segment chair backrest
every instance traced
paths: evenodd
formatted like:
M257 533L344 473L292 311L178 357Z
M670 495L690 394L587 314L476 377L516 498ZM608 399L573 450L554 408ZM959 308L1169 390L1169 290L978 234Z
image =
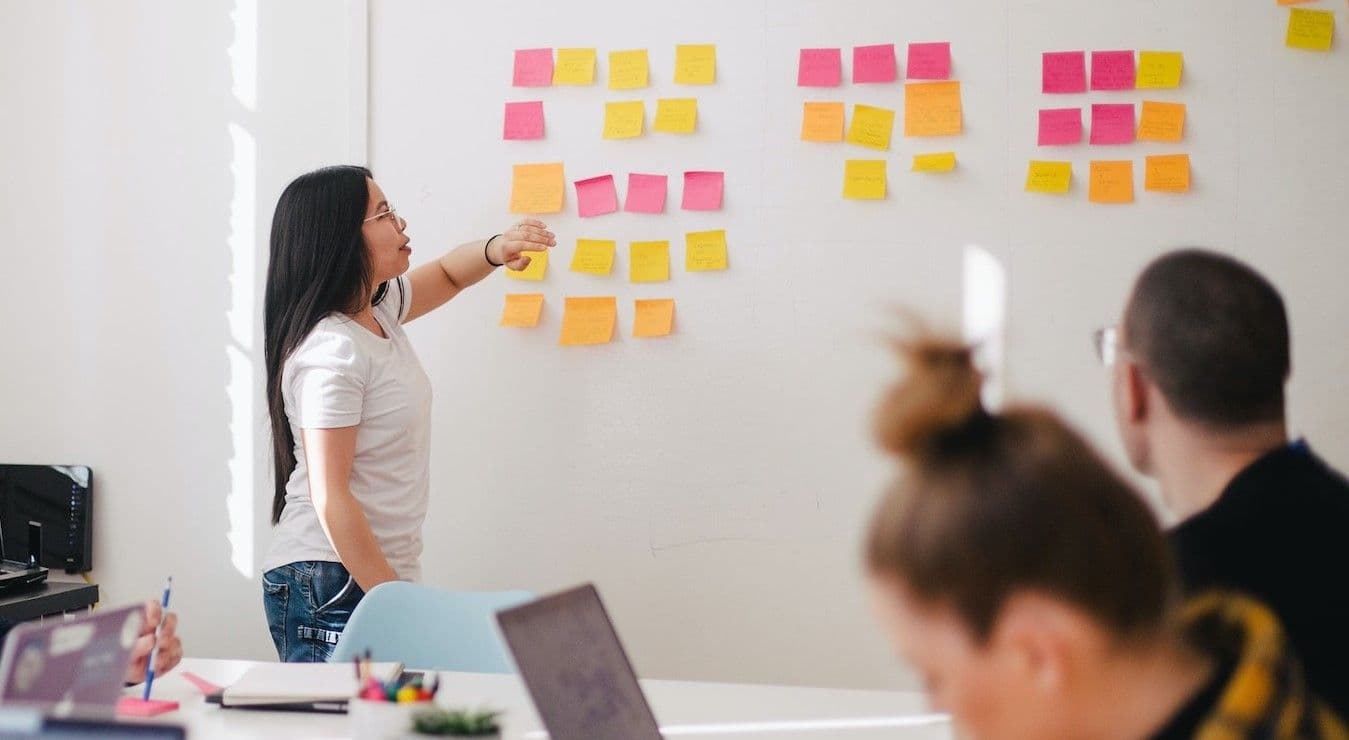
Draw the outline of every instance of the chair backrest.
M368 592L354 609L329 662L349 661L370 649L373 660L403 662L408 668L489 673L512 673L513 665L495 627L494 612L534 600L535 594L521 590L490 592L457 592L396 581L381 584Z

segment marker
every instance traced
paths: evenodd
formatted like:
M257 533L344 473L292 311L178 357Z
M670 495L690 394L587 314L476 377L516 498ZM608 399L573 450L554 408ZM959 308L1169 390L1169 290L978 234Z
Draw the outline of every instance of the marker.
M171 575L167 580L162 599L161 608L161 618L154 633L154 641L147 665L147 674L143 697L143 701L149 701L151 694L152 686L155 676L155 659L157 655L158 645L159 628L167 618L172 582Z

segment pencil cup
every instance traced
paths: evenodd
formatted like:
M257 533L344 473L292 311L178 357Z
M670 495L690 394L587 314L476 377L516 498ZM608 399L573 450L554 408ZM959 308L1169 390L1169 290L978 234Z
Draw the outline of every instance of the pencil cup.
M412 735L414 713L431 706L432 702L420 702L400 703L384 701L374 701L353 697L348 704L348 712L352 737L356 740L401 740Z

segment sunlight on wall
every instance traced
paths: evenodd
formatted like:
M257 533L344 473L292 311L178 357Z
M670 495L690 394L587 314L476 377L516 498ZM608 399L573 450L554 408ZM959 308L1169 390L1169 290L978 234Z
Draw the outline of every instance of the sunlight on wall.
M231 340L226 349L230 366L230 378L227 390L231 405L230 427L233 443L233 456L229 462L231 485L227 501L232 564L239 573L248 578L253 578L254 478L254 372L255 342L254 319L256 304L255 286L256 188L256 143L252 134L237 122L228 125L233 151L231 165L233 186L228 244L231 254L230 307L227 311ZM256 109L257 63L257 0L237 0L232 16L235 29L234 41L229 50L234 96L241 107L250 114Z
M965 341L978 346L977 361L984 374L983 401L988 410L996 410L1001 406L1003 395L1004 332L1006 309L1006 275L1002 264L987 250L974 244L964 249L963 264L963 332Z

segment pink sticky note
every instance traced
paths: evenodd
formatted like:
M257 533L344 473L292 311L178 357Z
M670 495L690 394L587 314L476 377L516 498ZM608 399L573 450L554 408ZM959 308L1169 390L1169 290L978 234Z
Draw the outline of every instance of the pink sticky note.
M1045 52L1042 58L1042 93L1080 93L1086 91L1085 51L1072 51L1070 52Z
M1092 51L1091 90L1133 90L1135 86L1136 69L1133 50L1126 51Z
M116 715L124 717L152 717L174 711L179 710L179 702L168 700L143 700L138 697L125 696L120 698L116 706Z
M525 102L506 102L503 132L503 138L507 140L519 140L540 139L544 138L544 114L542 101L529 101Z
M660 214L664 213L667 187L667 177L662 175L630 173L629 177L624 210L631 212Z
M1090 140L1091 145L1129 144L1135 141L1135 125L1134 106L1131 102L1124 104L1093 104Z
M803 48L800 52L798 74L798 86L817 87L835 87L841 85L841 50L837 48Z
M1063 108L1061 109L1040 109L1039 114L1039 122L1038 145L1045 146L1072 145L1080 143L1082 138L1081 108Z
M907 66L907 79L944 80L950 78L950 42L936 42L934 43L910 43L908 47Z
M884 45L858 46L853 49L853 83L879 83L892 82L896 80L896 57L893 43Z
M524 87L551 86L553 74L553 51L550 47L540 49L521 49L515 51L514 66L513 86Z
M574 182L577 195L579 217L591 217L615 212L617 208L617 195L612 175L603 175Z
M722 205L723 188L724 180L723 172L715 171L686 171L684 175L684 185L682 206L683 210L720 210Z

